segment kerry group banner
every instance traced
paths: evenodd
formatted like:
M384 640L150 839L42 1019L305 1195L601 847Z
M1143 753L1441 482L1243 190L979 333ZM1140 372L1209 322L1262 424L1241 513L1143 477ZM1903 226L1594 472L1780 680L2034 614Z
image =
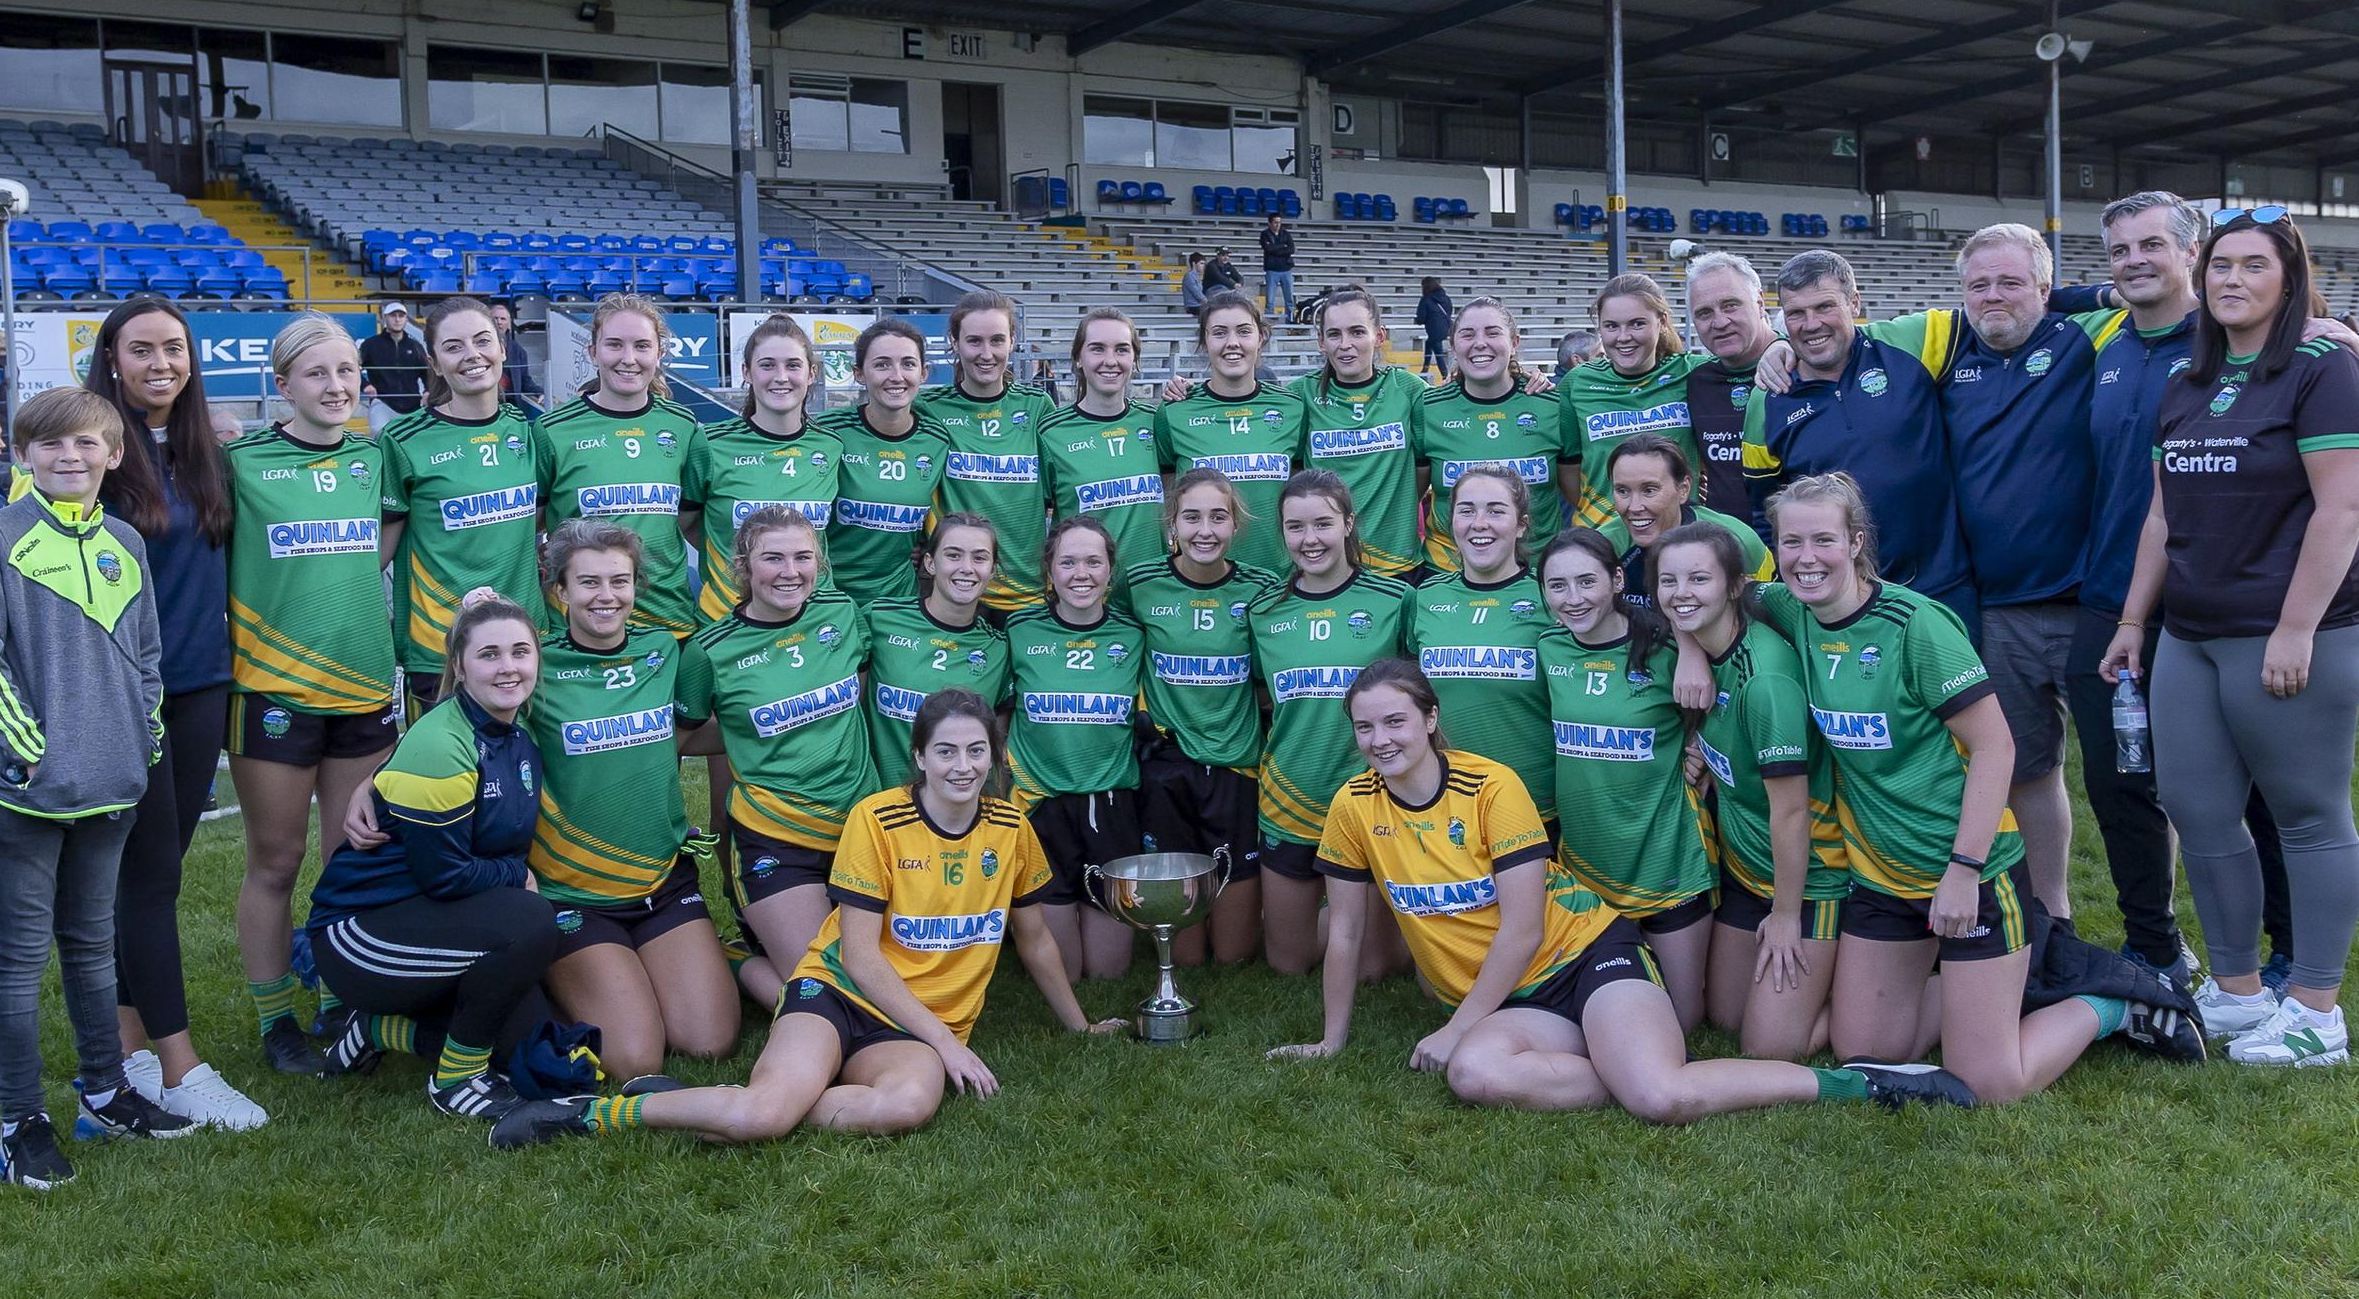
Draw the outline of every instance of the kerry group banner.
M271 342L279 332L297 319L300 313L215 311L188 314L208 400L252 401L276 398L276 388L270 364ZM327 313L350 332L357 341L376 331L376 317L364 312Z

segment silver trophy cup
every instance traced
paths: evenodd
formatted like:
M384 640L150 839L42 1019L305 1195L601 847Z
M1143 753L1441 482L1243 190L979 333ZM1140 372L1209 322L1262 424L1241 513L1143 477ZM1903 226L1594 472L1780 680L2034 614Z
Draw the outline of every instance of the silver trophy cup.
M1202 1031L1195 1018L1196 1005L1182 996L1176 986L1171 948L1174 933L1206 918L1229 879L1228 851L1224 846L1212 856L1192 853L1159 852L1130 856L1087 868L1087 874L1097 880L1100 897L1111 916L1154 935L1159 970L1152 995L1140 1003L1133 1028L1135 1039L1156 1045L1187 1041Z

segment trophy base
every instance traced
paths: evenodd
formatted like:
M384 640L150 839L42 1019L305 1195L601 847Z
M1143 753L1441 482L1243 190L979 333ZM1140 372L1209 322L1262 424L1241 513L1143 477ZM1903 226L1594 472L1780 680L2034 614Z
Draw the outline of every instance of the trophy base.
M1196 1018L1195 1007L1184 1003L1178 1007L1158 1006L1150 1002L1141 1005L1132 1025L1134 1040L1151 1045L1172 1045L1183 1044L1203 1034L1205 1030Z

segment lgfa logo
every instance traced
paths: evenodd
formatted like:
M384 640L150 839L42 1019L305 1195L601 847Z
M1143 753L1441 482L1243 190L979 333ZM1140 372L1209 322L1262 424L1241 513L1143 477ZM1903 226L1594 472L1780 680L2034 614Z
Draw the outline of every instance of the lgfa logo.
M2036 351L2026 358L2024 368L2027 375L2034 378L2041 377L2051 369L2054 358L2050 349L2043 348Z
M2241 387L2233 382L2223 386L2209 405L2209 413L2214 416L2223 416L2230 410L2241 392Z
M1862 372L1859 382L1860 390L1867 396L1880 396L1887 390L1889 382L1887 372L1879 367Z
M1752 388L1745 384L1738 384L1731 387L1730 396L1732 406L1741 409L1746 406Z

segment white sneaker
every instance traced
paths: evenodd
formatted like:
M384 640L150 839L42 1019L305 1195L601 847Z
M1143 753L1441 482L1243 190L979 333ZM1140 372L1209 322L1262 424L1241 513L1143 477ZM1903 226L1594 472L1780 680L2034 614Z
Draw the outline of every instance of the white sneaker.
M152 1103L159 1103L163 1087L162 1079L163 1073L160 1059L150 1049L142 1049L132 1053L123 1060L123 1067L127 1082L138 1094Z
M2258 1028L2269 1020L2279 1006L2278 999L2265 990L2250 996L2228 993L2211 978L2206 978L2196 991L2193 998L2202 1016L2206 1036L2215 1040L2234 1038Z
M2288 997L2267 1022L2231 1042L2226 1053L2232 1062L2251 1065L2313 1067L2344 1063L2349 1057L2348 1035L2342 1010L2338 1005L2330 1015L2323 1015Z
M269 1120L266 1111L232 1086L209 1064L199 1064L188 1072L179 1086L164 1089L159 1103L171 1112L212 1128L231 1131L246 1131L261 1127Z

